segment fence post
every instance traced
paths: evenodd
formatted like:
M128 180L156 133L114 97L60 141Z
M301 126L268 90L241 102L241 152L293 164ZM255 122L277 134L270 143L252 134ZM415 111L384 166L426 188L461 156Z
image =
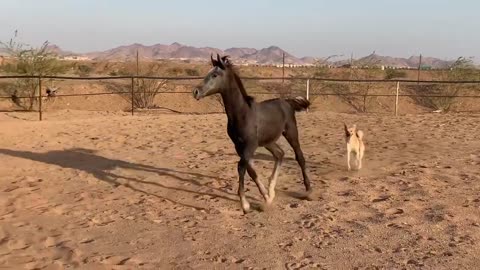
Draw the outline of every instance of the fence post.
M41 76L39 76L38 79L39 92L38 96L39 102L39 121L42 121L42 92L41 93L42 87L42 83Z
M134 78L132 75L131 80L131 114L133 117L134 113Z
M307 100L309 100L310 84L310 79L307 79L306 86L306 96ZM308 108L306 110L308 113Z
M399 92L400 83L401 82L397 81L396 91L395 102L395 116L397 116L398 112L398 108Z

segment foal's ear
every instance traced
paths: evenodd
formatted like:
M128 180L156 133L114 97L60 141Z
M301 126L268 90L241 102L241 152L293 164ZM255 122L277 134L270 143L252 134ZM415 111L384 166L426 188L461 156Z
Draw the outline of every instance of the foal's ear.
M222 57L221 56L221 60L222 62L225 67L230 67L232 65L229 59L229 57L230 56L226 55Z
M218 67L224 70L225 68L225 66L223 62L218 53L217 54L217 58L216 63L217 61L217 67Z
M211 60L212 66L217 67L219 66L219 62L213 58L213 52L211 55Z

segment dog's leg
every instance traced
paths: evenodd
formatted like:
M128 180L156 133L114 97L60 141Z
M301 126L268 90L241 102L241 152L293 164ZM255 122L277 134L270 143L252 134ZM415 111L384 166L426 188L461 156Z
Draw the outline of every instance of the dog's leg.
M358 160L358 169L361 169L362 167L362 161L364 154L364 149L362 146L359 150L359 153L357 154Z
M359 150L356 154L356 162L357 170L361 169L362 165L361 164L361 155Z
M350 158L351 148L349 144L347 144L347 163L348 169L350 172L351 168L350 163Z

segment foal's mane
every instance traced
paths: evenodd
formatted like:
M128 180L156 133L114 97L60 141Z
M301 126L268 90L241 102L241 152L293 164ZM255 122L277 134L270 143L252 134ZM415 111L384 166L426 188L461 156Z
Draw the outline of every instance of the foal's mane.
M248 95L244 86L239 76L236 71L233 67L231 63L229 63L226 68L229 69L229 70L233 76L234 79L244 99L248 105L250 107L254 101L254 99L253 97Z

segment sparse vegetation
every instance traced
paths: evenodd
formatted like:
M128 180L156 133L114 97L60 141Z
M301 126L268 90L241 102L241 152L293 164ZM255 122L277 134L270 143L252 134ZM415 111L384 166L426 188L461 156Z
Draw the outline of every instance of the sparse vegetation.
M341 100L359 112L367 112L369 103L377 98L369 96L374 87L374 82L357 83L351 82L349 83L333 83L325 84L325 87L336 93ZM379 78L381 70L374 67L378 66L378 62L374 60L363 60L362 63L355 64L372 67L374 68L357 69L350 67L349 70L349 79L354 80L370 80Z
M197 69L191 68L187 68L186 67L185 72L188 76L200 76L199 71Z
M167 81L165 80L146 79L140 78L142 79L135 79L134 85L133 96L133 100L132 100L131 85L126 86L121 84L115 83L108 83L107 88L114 92L118 93L127 101L131 104L132 101L134 108L146 109L150 109L155 107L155 98L160 92L166 88ZM140 74L146 76L155 76L158 67L155 65L147 65L142 69ZM133 74L133 71L123 70L122 72L130 75Z
M81 64L77 66L77 70L76 70L78 75L84 77L89 76L92 71L93 71L93 67L85 64Z
M168 71L166 71L168 75L178 76L182 74L183 72L183 70L179 67L172 67L168 69L166 70Z
M321 102L329 100L327 106L344 110L347 106L358 112L365 112L393 110L393 99L371 96L373 94L391 94L395 88L393 83L380 84L376 83L330 82L310 80L310 102ZM417 95L411 99L418 105L435 110L441 109L445 111L456 110L464 107L458 106L460 101L468 106L467 110L474 108L472 99L459 99L458 95L473 94L473 89L478 85L440 84L429 85L412 83L402 83L400 88L403 93L411 93ZM395 79L405 78L411 80L417 80L417 70L402 70L388 69L383 71L379 68L354 68L360 66L355 62L351 68L331 68L326 63L313 67L285 68L285 77L317 77L337 79ZM136 64L132 62L121 62L97 60L93 61L76 61L64 60L56 62L60 67L59 71L54 71L52 75L60 74L65 75L89 76L98 75L126 76L136 74ZM257 81L251 80L244 80L245 86L248 92L259 100L276 97L287 97L297 95L305 95L306 80L286 80L283 85L280 80ZM203 76L210 68L208 63L161 60L151 62L142 61L140 74L156 76ZM38 98L38 80L29 80L30 86L26 80L22 83L18 80L3 80L0 89L4 95L12 95L12 101L23 109L36 109ZM480 79L480 70L471 68L469 59L461 58L453 65L451 70L422 70L421 78L425 80L471 80ZM166 102L170 97L160 101L156 93L156 99L142 94L164 91L166 84L155 85L154 81L138 80L135 84L135 97L134 106L138 108L149 108ZM79 81L65 83L68 87L62 88L62 94L105 92L107 83L95 81L84 82ZM283 69L273 66L246 66L238 65L237 67L242 77L280 77ZM11 74L26 74L15 57L5 57L0 68L0 72ZM130 102L130 80L116 80L116 84L110 83L107 89L116 92L129 92L126 94L118 94ZM178 81L167 85L169 90L174 88L178 91L188 91L199 81ZM61 98L62 102L57 102L56 107L66 106L70 100L80 101L84 98ZM20 84L22 89L33 89L30 100L27 94L20 93ZM327 93L340 94L337 96L319 96L318 93ZM43 80L43 95L50 81ZM122 101L122 105L110 105L116 109L126 107ZM70 104L68 108L83 108L78 104ZM95 102L90 102L88 106L96 107ZM438 97L422 97L425 95L435 95ZM267 92L273 95L258 95ZM363 63L369 66L377 66L373 64ZM401 105L400 111L407 108ZM3 47L9 43L2 43ZM28 97L22 100L21 96Z
M135 108L149 109L154 107L154 102L155 98L161 90L165 88L167 81L165 80L141 79L137 79L137 86L134 91L133 100L133 104Z
M40 76L54 75L65 71L66 67L59 62L53 53L48 51L48 41L44 42L39 48L35 48L28 45L17 40L17 32L15 32L14 37L7 42L0 42L0 44L14 61L15 62L6 64L3 68L4 72L23 75ZM27 110L32 110L37 101L37 97L40 92L38 79L32 78L27 78L25 79L17 79L10 85L9 90L12 102L21 108Z
M390 80L388 79L402 78L406 78L407 75L405 71L401 70L391 69L386 69L385 74L385 79Z
M414 95L412 98L417 104L428 108L445 112L449 112L458 99L457 98L462 89L467 89L467 86L458 84L431 84L427 85L414 85L408 87L409 92ZM444 72L440 79L445 80L452 81L471 80L476 80L480 79L479 71L474 68L473 62L470 58L460 57L450 66L450 70Z

